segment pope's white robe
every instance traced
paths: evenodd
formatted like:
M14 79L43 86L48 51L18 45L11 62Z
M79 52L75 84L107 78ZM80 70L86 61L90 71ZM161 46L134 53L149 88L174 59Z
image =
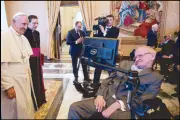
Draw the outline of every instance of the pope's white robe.
M29 63L29 58L33 53L30 45L26 37L22 35L20 35L11 27L5 31L1 31L1 118L3 119L7 118L8 119L33 119L34 117L34 107L31 95L31 87L33 88L31 77L31 73ZM12 99L8 99L7 94L6 96L5 90L6 90L12 87L13 86L14 87L16 94L16 98ZM24 61L21 57L22 57L22 52L25 57Z

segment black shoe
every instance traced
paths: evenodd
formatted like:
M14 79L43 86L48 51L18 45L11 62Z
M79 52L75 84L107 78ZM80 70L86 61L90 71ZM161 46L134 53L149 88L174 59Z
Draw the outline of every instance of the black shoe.
M100 83L92 83L91 86L92 87L96 89L96 88L100 88L98 87L102 84Z
M74 81L78 81L78 79L79 78L75 77Z

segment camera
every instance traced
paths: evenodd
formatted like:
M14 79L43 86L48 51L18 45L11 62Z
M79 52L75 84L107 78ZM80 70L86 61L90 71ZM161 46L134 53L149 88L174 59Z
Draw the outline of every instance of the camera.
M98 20L98 25L93 25L93 30L99 30L99 25L106 26L106 24L110 21L105 17L99 17L94 20Z

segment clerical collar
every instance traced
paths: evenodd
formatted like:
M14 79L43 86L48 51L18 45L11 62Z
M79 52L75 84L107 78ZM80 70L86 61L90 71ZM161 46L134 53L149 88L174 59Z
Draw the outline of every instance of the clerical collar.
M21 36L21 34L17 33L11 25L10 28L17 36Z
M32 30L32 29L28 27L28 29L32 31L33 32L36 30Z

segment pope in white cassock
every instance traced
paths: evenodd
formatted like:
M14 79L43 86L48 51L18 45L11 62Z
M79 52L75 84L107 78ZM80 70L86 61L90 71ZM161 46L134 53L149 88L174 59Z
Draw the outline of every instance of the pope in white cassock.
M19 12L14 15L11 26L5 31L1 31L1 119L33 119L34 117L34 107L31 95L31 88L33 88L32 84L30 67L29 65L29 61L30 55L34 54L33 53L30 45L26 37L23 35L27 28L29 22L28 19L27 15L24 14ZM36 101L35 97L34 98Z

